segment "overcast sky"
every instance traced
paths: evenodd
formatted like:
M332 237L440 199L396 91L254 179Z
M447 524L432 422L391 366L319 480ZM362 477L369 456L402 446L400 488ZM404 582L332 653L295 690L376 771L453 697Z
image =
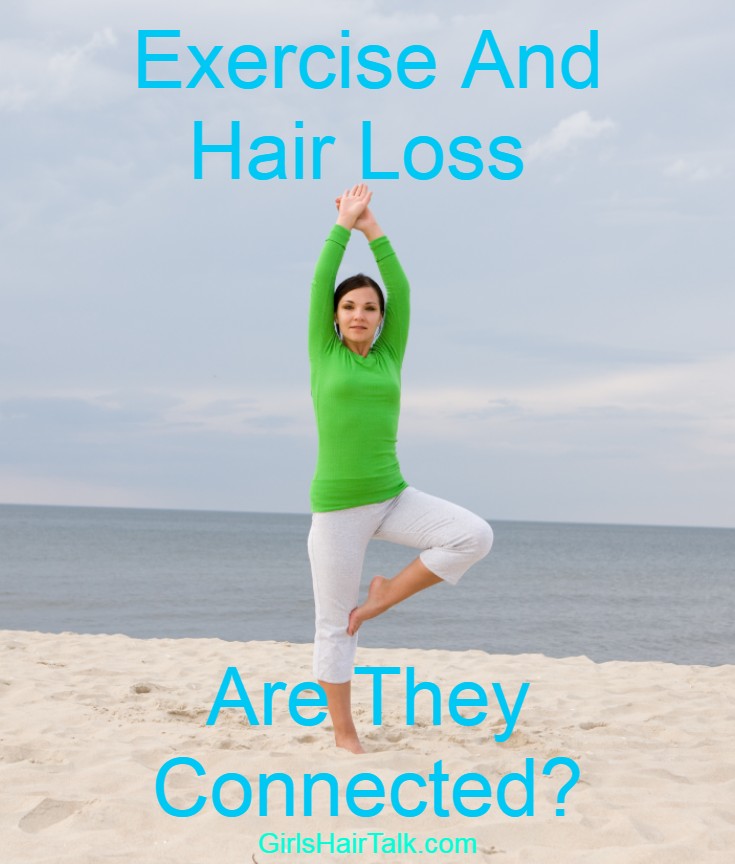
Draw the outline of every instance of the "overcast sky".
M375 168L402 171L400 180L374 182L374 210L397 250L413 287L412 333L404 370L399 455L408 482L498 519L735 526L735 309L732 259L735 123L732 3L722 2L421 2L164 2L160 0L5 0L0 35L0 502L306 512L316 449L306 354L307 297L313 264L334 218L334 194L361 178L360 121L372 120ZM283 88L239 89L227 82L226 54L243 43L259 45L271 62L275 44L351 46L382 43L394 58L407 44L426 44L437 58L436 81L421 92L400 87L308 90L288 66ZM228 156L205 156L203 181L193 180L194 119L214 143L239 119L245 151L259 135L279 135L293 149L294 122L302 119L306 136L334 134L320 180L255 181L230 179ZM455 180L445 169L435 181L412 180L402 167L404 145L415 135L432 135L446 148L457 135L519 138L525 170L517 180ZM228 86L216 90L207 79L194 89L142 90L137 87L137 31L148 28L182 30L178 44L151 43L183 55L173 68L186 83L198 67L184 46L225 46L215 65ZM528 89L505 89L497 73L478 73L470 89L459 87L482 30L492 29L517 84L518 46L545 43L555 52L556 87L546 90L540 65L532 67ZM563 85L560 56L571 45L589 42L591 29L599 30L599 88L576 90ZM363 237L353 236L343 273L376 271Z

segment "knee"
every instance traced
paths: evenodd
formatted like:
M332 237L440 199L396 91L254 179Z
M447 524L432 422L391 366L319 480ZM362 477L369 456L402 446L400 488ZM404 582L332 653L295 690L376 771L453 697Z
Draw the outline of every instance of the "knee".
M315 628L316 638L334 643L338 643L351 638L346 631L349 616L349 612L344 612L341 611L336 614L320 614L315 617Z
M454 548L461 554L467 568L478 562L488 554L492 546L494 537L492 529L488 523L479 516L475 516L472 520L465 524L462 533L458 537Z
M490 551L493 545L494 535L492 528L486 521L478 517L478 524L474 536L474 549L476 556L476 560L478 561L485 557Z

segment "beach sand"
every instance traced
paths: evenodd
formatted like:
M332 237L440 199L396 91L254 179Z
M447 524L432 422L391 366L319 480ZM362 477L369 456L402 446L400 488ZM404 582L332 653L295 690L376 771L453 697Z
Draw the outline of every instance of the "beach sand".
M236 643L212 639L133 639L128 637L0 631L0 859L8 864L35 862L223 862L412 862L416 861L562 864L731 864L735 859L735 666L706 667L647 662L594 663L584 657L553 659L538 655L498 656L479 651L358 650L357 665L401 667L384 689L383 725L372 725L372 679L361 675L353 685L356 720L368 754L359 757L334 749L328 720L316 727L301 727L290 717L283 692L275 694L272 725L249 725L242 709L224 708L214 725L205 725L227 667L237 667L261 721L264 682L285 681L289 687L311 679L311 645L267 642ZM406 784L400 797L406 808L426 799L426 812L411 819L394 811L388 795L382 814L363 818L348 811L344 791L351 776L370 771L389 786L402 771L427 777L438 759L449 777L441 803L450 815L438 816L430 787ZM283 793L271 796L268 815L259 816L257 794L245 815L230 818L217 812L210 799L215 779L226 772L244 775L257 791L257 775L283 771L295 779L294 817L285 816ZM351 854L270 852L260 846L260 835L290 836L365 838L362 852ZM525 770L533 758L534 815L512 816L502 812L495 797L501 777ZM477 681L489 695L486 719L474 727L455 723L447 712L449 692L462 681ZM453 804L451 786L467 771L484 775L492 788L491 809L480 817L463 816ZM207 772L200 778L187 766L171 770L165 791L173 807L190 807L200 794L207 799L199 814L181 819L164 813L156 798L156 775L163 764L176 755L197 759ZM417 679L438 683L443 699L442 725L433 725L428 695L418 696L415 726L405 724L405 669L414 666ZM329 817L324 793L317 793L314 816L303 815L303 775L329 770L340 781L339 815ZM419 848L427 838L475 838L477 852L390 851L390 842L405 832ZM530 685L510 738L496 741L507 725L491 684L500 683L511 707L524 681ZM571 774L563 764L546 776L541 772L548 759L562 756L577 761L580 780L566 794L563 816L556 816L557 794ZM231 781L223 787L222 804L234 810L243 799L239 783ZM519 780L507 782L507 806L521 808L527 796ZM389 839L385 851L373 852L371 832ZM477 807L483 799L465 799L466 806ZM358 806L369 807L378 799L361 799ZM481 709L464 708L467 717Z

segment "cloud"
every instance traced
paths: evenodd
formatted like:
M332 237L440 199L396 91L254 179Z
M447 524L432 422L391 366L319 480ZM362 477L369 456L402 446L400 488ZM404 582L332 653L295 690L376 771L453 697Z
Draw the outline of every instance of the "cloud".
M117 39L111 28L107 27L95 32L84 44L55 53L48 61L48 67L51 72L57 75L70 75L88 59L106 48L117 45Z
M74 102L97 104L104 97L109 99L111 91L121 91L116 74L99 63L97 58L119 42L112 28L106 27L96 31L84 42L57 50L44 41L0 40L0 74L6 81L0 89L0 111L19 112L31 106Z
M672 160L665 165L663 172L666 176L676 177L695 182L714 179L722 175L723 171L722 166L718 164L707 164L707 157L705 153L700 156L687 158L681 157Z
M618 372L562 378L539 386L533 385L487 389L480 388L415 390L404 395L403 429L427 437L429 428L431 436L455 441L496 438L504 429L516 435L523 428L535 446L548 432L540 424L562 420L580 428L594 421L602 428L610 417L624 418L644 442L653 427L665 429L667 438L684 431L693 435L686 458L691 458L694 452L722 460L723 464L735 464L735 397L722 398L735 374L735 353L679 363L650 366ZM550 436L557 445L563 444L563 436Z
M58 393L0 400L0 420L3 424L3 439L6 446L12 445L20 450L32 449L49 440L73 447L88 443L98 445L119 439L142 439L180 434L201 435L211 433L239 438L251 435L267 434L308 435L311 428L311 411L307 393L284 391L251 395L233 391L186 391L157 393L146 391L110 394Z
M6 110L10 112L22 110L25 105L32 99L32 92L22 86L18 82L14 82L0 90L0 111Z
M605 132L616 128L616 124L610 119L595 121L587 111L580 111L563 119L553 128L551 132L530 144L526 151L526 157L530 160L554 156L568 149L579 141L595 139Z

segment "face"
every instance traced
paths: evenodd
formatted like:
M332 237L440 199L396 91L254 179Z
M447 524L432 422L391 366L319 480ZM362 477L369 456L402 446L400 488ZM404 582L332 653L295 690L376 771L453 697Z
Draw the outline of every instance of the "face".
M379 299L374 288L370 285L354 289L343 296L339 302L335 315L335 319L342 335L344 344L354 352L365 355L371 346L378 327L382 320Z

